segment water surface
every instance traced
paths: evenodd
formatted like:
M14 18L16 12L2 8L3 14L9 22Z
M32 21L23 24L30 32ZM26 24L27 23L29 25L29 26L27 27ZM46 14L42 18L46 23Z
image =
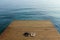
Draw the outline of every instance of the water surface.
M10 23L11 21L16 20L51 20L51 21L54 25L56 29L60 32L60 11L59 8L60 10L60 5L57 5L57 2L53 4L54 0L52 1L53 0L48 1L48 0L43 1L45 0L0 0L0 32L2 32L2 30L6 28ZM58 0L55 0L56 1Z

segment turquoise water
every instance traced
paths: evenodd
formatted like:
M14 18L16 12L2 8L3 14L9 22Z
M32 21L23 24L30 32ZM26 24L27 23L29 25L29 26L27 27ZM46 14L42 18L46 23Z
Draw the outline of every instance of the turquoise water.
M51 22L53 23L55 27L58 30L58 32L60 32L60 11L59 10L55 10L59 8L57 6L52 6L52 4L49 4L49 5L45 4L46 3L46 1L44 3L41 3L39 2L39 0L36 1L37 0L33 1L32 0L30 1L30 0L27 1L27 0L25 1L23 0L22 2L21 0L15 0L15 1L12 1L12 0L4 0L4 1L0 0L0 33L3 32L4 29L14 20L51 20ZM43 1L40 1L43 2ZM42 5L42 4L44 4ZM40 4L39 4L40 3ZM48 7L49 6L49 7Z

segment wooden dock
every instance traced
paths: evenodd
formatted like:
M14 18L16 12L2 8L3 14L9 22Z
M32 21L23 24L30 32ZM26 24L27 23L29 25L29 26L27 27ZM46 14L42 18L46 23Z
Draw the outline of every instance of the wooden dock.
M27 21L29 20L24 21L18 20L16 20L12 22L6 29L2 34L1 36L0 34L0 40L60 40L60 35L57 31L53 24L48 20L44 20L34 21ZM33 37L25 37L23 34L26 32L30 32L28 33L34 32L36 35Z

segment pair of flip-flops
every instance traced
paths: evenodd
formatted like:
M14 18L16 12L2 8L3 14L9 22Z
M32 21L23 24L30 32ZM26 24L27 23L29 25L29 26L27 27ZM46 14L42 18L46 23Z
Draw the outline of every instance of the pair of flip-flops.
M23 34L25 37L30 37L28 36L33 37L37 34L33 32L30 33L26 32Z

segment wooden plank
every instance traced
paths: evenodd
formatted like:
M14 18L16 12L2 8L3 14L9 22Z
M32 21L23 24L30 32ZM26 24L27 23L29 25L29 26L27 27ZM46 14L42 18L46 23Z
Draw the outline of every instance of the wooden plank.
M0 34L0 40L60 40L60 35L54 27L54 26L49 20L45 20L33 21L27 21L29 20L25 21L18 20L14 21L13 21L2 34L1 36ZM32 37L25 37L23 34L26 32L30 32L29 33L33 32L37 35L36 36Z

